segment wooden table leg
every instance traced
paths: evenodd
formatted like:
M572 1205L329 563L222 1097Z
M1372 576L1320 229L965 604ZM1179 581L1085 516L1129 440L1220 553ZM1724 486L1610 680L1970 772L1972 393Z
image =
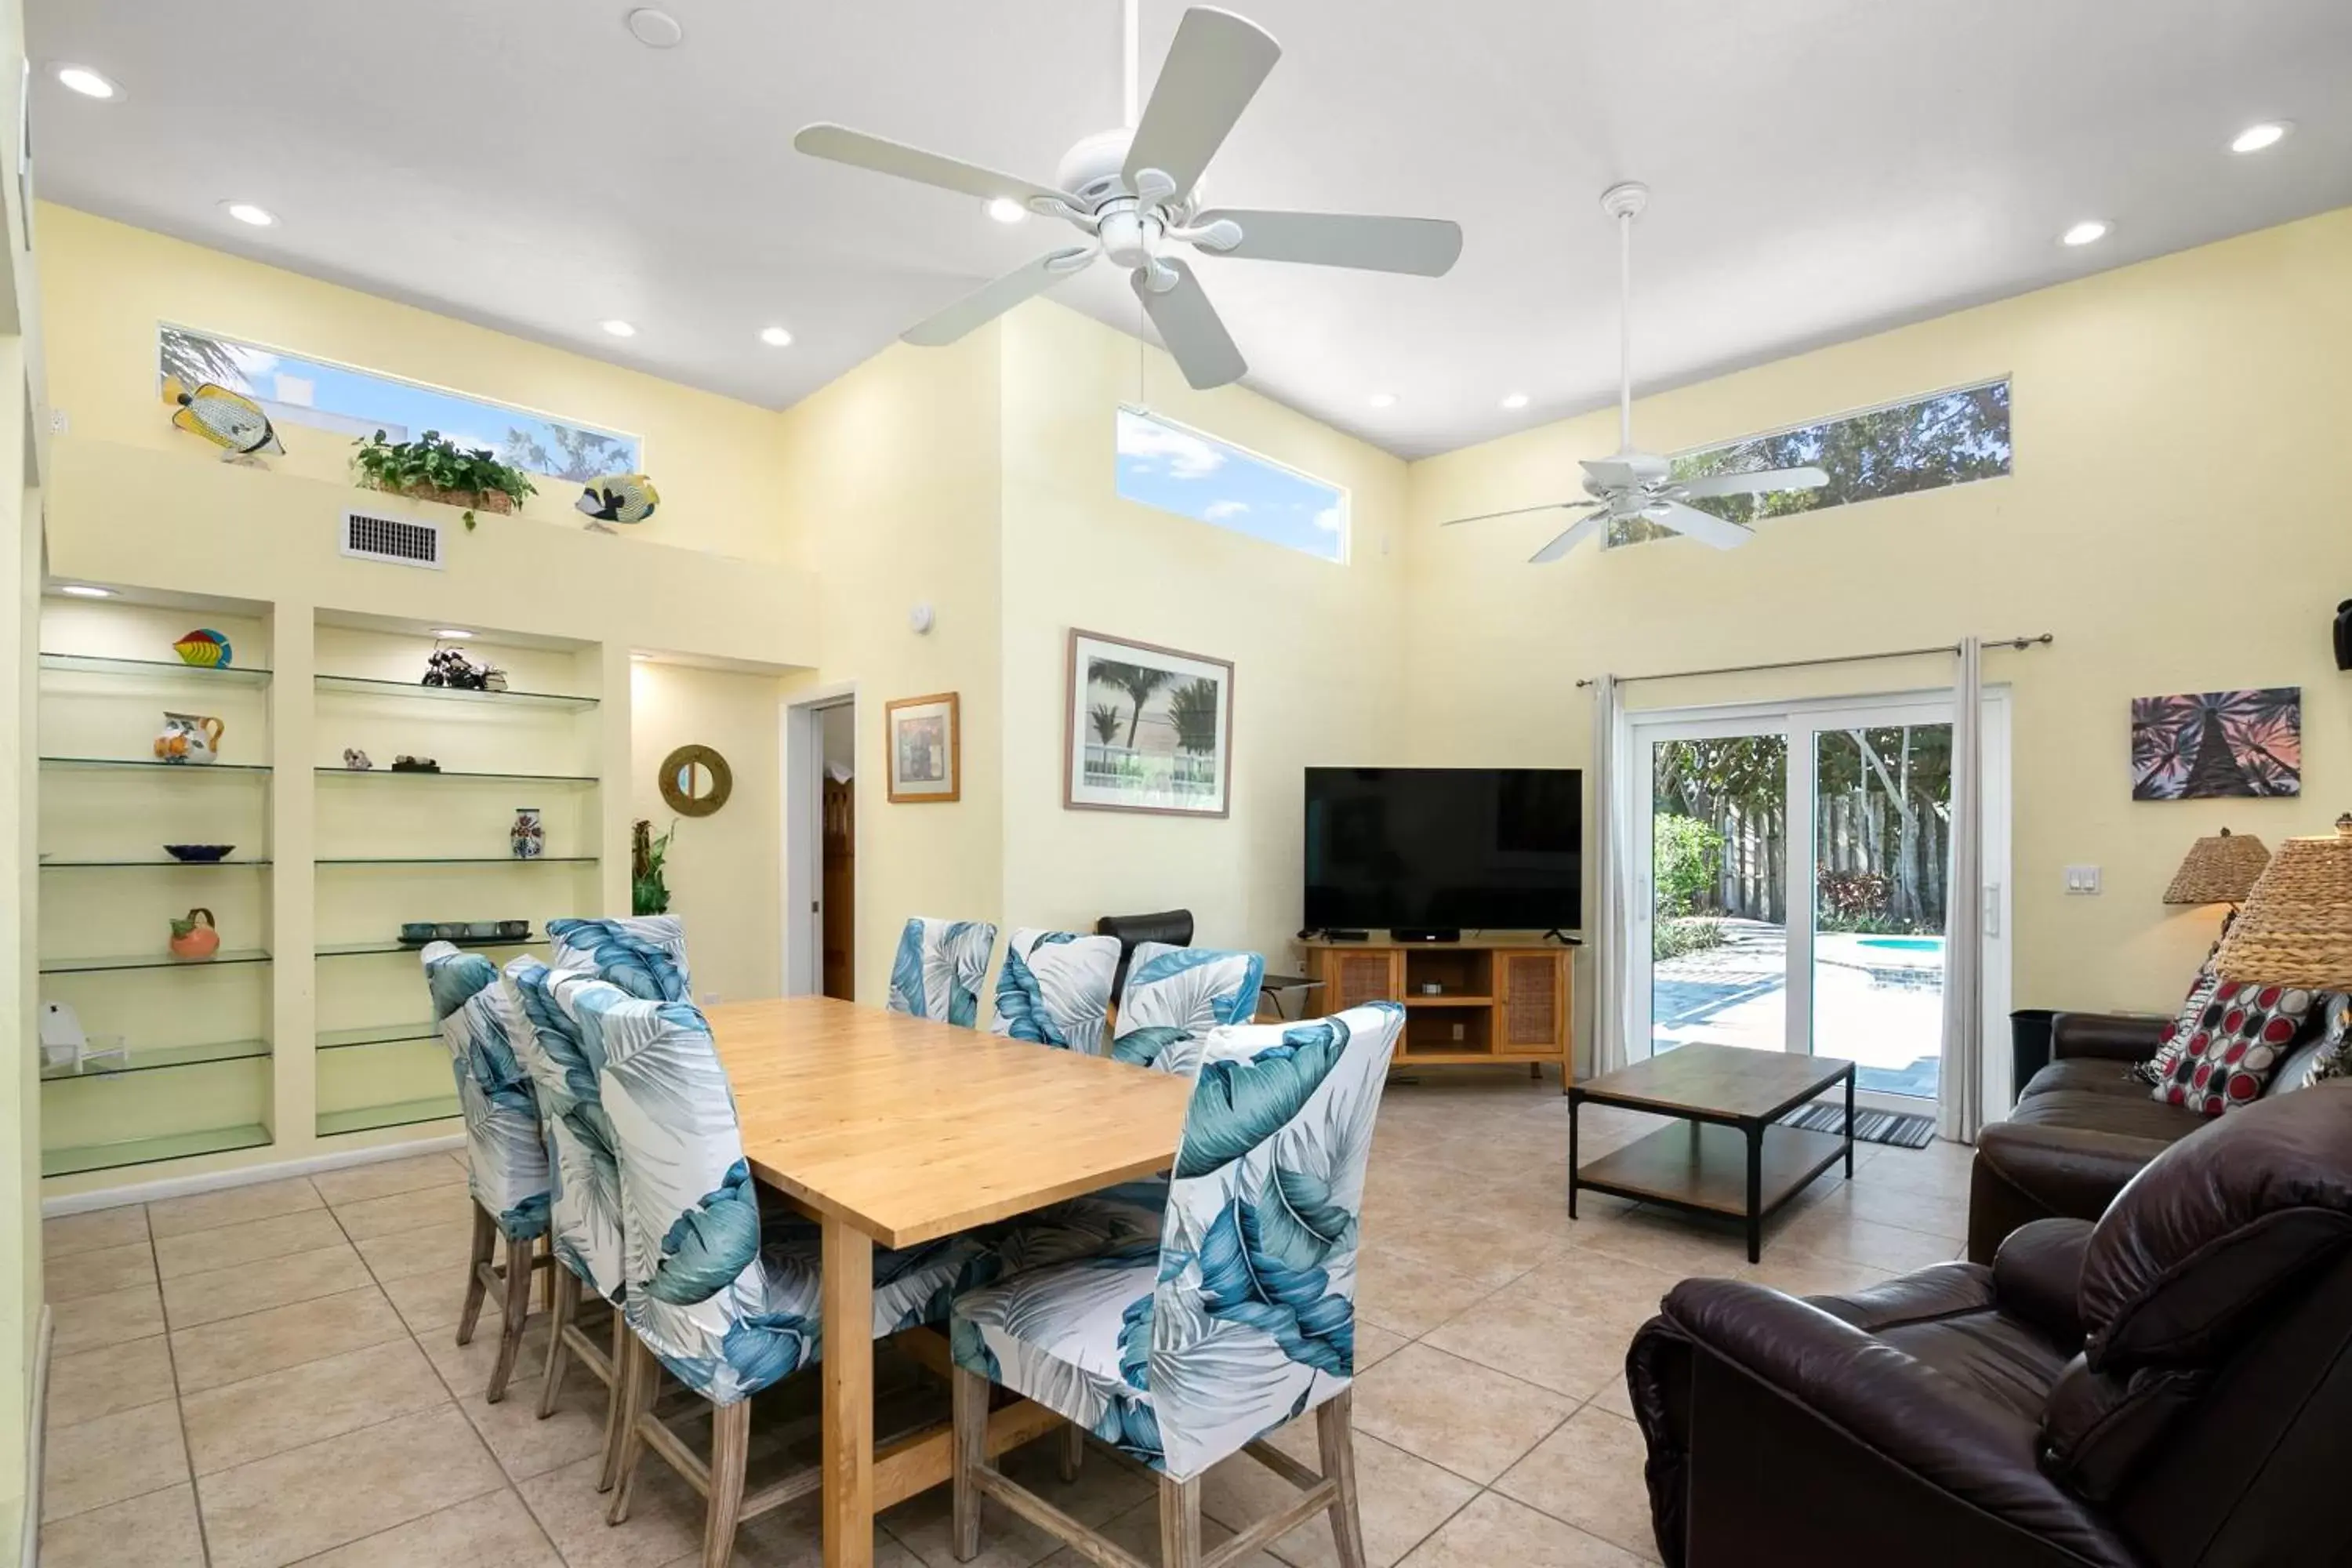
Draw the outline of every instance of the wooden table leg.
M872 1240L865 1232L829 1214L822 1221L822 1314L823 1527L824 1568L872 1568L874 1469L872 1306Z

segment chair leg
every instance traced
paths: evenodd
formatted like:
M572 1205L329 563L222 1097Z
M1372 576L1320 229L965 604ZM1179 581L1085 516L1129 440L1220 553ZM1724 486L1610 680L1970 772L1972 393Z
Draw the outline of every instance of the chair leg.
M709 1470L709 1493L702 1556L702 1568L728 1568L733 1553L746 1478L751 1405L747 1399L714 1408Z
M1066 1484L1075 1483L1078 1478L1085 1453L1085 1429L1074 1422L1064 1426L1059 1437L1059 1479Z
M651 1408L658 1378L658 1365L652 1354L633 1334L626 1335L625 1391L620 1415L620 1441L615 1465L616 1483L607 1514L608 1524L617 1525L625 1521L629 1516L635 1476L644 1456L645 1444L637 1424Z
M569 1352L565 1335L566 1328L576 1315L580 1299L580 1280L569 1268L557 1264L549 1272L553 1293L550 1315L550 1342L537 1413L539 1420L550 1419L558 1405Z
M1367 1568L1368 1560L1363 1541L1352 1445L1351 1389L1344 1390L1318 1408L1317 1418L1322 1473L1337 1482L1337 1495L1330 1510L1339 1568Z
M1180 1481L1164 1475L1160 1478L1160 1506L1162 1568L1199 1568L1202 1554L1202 1544L1199 1478Z
M625 1368L628 1344L634 1338L627 1330L625 1315L617 1305L611 1311L612 1330L608 1357L612 1373L608 1388L604 1444L601 1473L596 1490L601 1493L613 1491L619 1475L623 1447L621 1426L625 1406Z
M468 1258L466 1294L455 1341L460 1347L469 1343L488 1292L483 1272L493 1261L498 1233L494 1217L478 1203L473 1205L473 1228Z
M982 1497L972 1472L985 1462L991 1382L984 1376L959 1366L954 1368L952 1384L953 1445L953 1552L957 1562L969 1562L978 1555L981 1544Z
M504 1303L499 1348L486 1393L486 1402L494 1405L502 1402L517 1360L529 1313L534 1270L532 1261L535 1242L509 1238L506 1252Z

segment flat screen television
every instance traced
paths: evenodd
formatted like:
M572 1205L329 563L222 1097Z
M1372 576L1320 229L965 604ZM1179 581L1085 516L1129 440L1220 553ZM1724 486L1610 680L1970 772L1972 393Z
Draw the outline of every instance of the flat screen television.
M1564 769L1385 768L1308 768L1305 784L1305 926L1318 931L1362 928L1573 931L1580 926L1582 800L1580 770Z

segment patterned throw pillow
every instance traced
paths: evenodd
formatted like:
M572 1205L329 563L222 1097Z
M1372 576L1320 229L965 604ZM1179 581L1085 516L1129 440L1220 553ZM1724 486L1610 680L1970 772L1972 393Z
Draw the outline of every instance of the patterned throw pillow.
M2325 1022L2318 1052L2311 1066L2305 1085L2288 1087L2304 1087L2334 1079L2352 1079L2352 995L2333 992L2326 994L2323 1005Z
M2284 985L2223 981L2189 1037L2167 1082L2156 1093L2166 1101L2212 1115L2259 1100L2273 1070L2315 1020L2324 993ZM2220 1018L2206 1021L2218 1010Z
M2218 1022L2221 1013L2213 1001L2221 981L2209 952L2175 1018L2161 1027L2158 1050L2148 1061L2136 1064L2130 1071L2153 1088L2153 1099L2176 1103L2168 1093L2168 1082L2190 1036L2200 1026L2209 1028Z

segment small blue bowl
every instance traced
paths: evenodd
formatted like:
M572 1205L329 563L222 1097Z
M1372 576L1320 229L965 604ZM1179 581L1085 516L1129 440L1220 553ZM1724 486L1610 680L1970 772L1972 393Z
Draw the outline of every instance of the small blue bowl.
M165 845L163 849L175 859L186 863L212 863L220 861L233 852L234 845Z

